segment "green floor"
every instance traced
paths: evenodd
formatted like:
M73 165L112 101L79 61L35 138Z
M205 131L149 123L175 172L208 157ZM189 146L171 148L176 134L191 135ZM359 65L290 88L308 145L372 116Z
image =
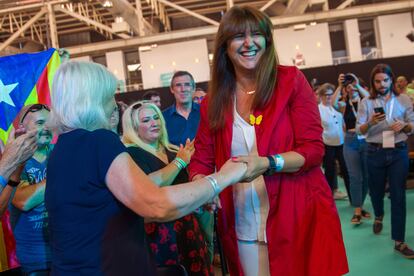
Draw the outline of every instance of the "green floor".
M350 224L350 220L353 214L353 209L347 200L341 200L336 202L342 225L342 229L348 258L350 272L346 275L355 276L414 276L414 260L408 260L395 253L393 249L393 243L390 237L391 230L390 227L390 201L387 197L385 200L385 207L384 228L380 235L374 235L372 232L372 225L373 219L368 220L364 220L364 223L357 227ZM406 236L406 242L414 249L414 189L407 190L407 213ZM369 197L368 196L364 206L369 212L373 213ZM343 192L346 189L341 188Z

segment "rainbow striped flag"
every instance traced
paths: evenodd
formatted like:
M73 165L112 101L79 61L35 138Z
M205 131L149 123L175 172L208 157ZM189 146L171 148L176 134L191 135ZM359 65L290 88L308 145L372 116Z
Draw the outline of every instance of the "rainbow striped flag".
M21 54L10 56L0 57L0 138L5 144L9 134L14 124L16 127L16 117L23 106L31 104L40 103L50 105L50 96L53 78L56 71L61 62L57 49L52 48L42 52L31 54ZM9 220L8 210L0 219L0 271L5 271L19 266L15 253L15 241L12 232Z
M50 96L53 77L61 61L57 50L52 48L42 52L30 54L20 54L4 57L0 57L0 138L5 144L9 133L21 108L26 105L40 103L50 105Z

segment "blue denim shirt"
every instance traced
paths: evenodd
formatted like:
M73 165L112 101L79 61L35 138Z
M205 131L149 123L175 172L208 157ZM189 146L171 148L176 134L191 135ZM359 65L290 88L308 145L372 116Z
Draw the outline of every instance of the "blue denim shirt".
M194 102L192 105L192 109L189 115L188 119L185 118L177 112L175 103L163 111L163 115L165 120L170 143L178 146L181 144L185 145L186 138L193 140L197 132L198 127L200 119L200 106Z

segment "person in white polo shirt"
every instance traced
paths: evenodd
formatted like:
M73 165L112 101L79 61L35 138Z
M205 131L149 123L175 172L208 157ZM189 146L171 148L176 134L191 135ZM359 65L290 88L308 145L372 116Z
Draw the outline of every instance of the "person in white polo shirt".
M344 132L344 122L342 114L333 108L333 95L336 87L329 83L325 83L318 88L318 94L320 98L320 104L318 105L321 117L321 121L323 128L323 140L325 147L325 154L323 160L323 165L325 172L325 176L330 187L336 199L339 199L338 195L339 193L337 183L336 164L336 160L338 161L342 174L347 192L349 196L349 178L347 169L343 154Z

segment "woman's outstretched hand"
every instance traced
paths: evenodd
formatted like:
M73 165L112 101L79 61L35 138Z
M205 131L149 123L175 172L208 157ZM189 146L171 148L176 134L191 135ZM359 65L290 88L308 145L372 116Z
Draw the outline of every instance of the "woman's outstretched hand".
M269 161L266 157L254 156L237 156L239 157L234 157L232 158L233 162L243 163L247 165L247 171L244 179L242 179L244 183L245 182L250 182L254 180L256 178L264 173L269 167Z

